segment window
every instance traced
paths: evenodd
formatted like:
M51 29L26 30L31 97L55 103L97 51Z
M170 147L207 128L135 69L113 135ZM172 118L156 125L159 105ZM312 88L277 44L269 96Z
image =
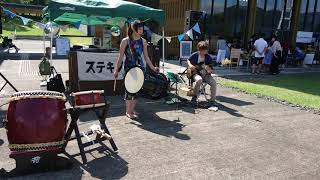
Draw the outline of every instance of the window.
M265 14L265 10L266 0L257 0L256 15L256 32L261 32L264 25Z
M275 0L265 0L267 1L266 5L266 9L265 20L264 27L263 27L265 34L266 32L266 37L271 36L272 31L274 26L274 12L275 4Z
M200 11L204 11L208 14L212 14L211 13L212 0L201 0L200 7Z
M309 0L308 9L306 17L305 30L308 31L313 31L313 19L315 4L315 0Z
M304 25L305 15L307 8L307 0L303 1L301 1L300 11L299 22L299 28L297 29L301 30L304 30Z
M320 32L320 0L315 0L317 1L317 5L315 17L314 31L316 32Z
M276 8L274 14L274 29L282 29L281 26L282 28L283 19L285 15L285 11L284 7L285 5L285 1L281 0L277 0L276 3L277 3Z
M227 25L226 31L225 35L228 37L232 37L234 34L236 30L235 30L238 17L237 16L238 9L237 8L237 0L227 0L225 16L225 21Z
M235 32L237 37L244 37L245 26L246 22L247 11L248 5L248 1L246 0L239 0L239 4L236 16L237 17L236 24Z
M213 33L217 35L224 35L225 25L224 9L225 5L225 0L216 0L214 1L213 14L213 20L214 24L213 28ZM230 26L230 24L227 25Z

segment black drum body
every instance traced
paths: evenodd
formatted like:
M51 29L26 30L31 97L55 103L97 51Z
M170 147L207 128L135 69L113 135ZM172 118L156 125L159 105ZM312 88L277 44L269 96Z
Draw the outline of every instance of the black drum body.
M147 98L155 99L159 99L165 97L167 94L169 87L169 82L164 74L160 73L157 74L153 73L149 73L145 75L145 80L142 89L142 94Z

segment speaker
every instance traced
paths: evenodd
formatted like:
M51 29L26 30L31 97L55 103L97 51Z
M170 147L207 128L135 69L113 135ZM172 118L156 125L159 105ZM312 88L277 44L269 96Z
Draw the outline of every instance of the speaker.
M193 31L193 36L194 40L204 40L205 36L205 25L206 15L204 12L194 11L186 11L185 14L185 19L184 32L188 31L190 29L197 23L199 24L200 30L201 33L196 33L198 32Z
M160 63L161 54L160 51L159 46L155 45L148 44L147 46L148 52L149 57L153 65L159 67Z

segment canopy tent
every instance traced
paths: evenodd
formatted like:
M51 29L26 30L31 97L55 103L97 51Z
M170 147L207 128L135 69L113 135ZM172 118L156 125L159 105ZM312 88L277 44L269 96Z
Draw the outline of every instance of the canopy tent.
M88 17L94 16L107 17L105 16L114 17L137 18L142 19L152 19L157 22L161 25L164 25L165 16L164 15L164 11L160 9L156 9L145 6L139 4L121 0L51 0L46 8L44 8L44 13L46 17L47 17L49 21L54 21L61 16L66 13L72 14L73 13L83 15Z
M68 23L79 23L85 25L89 25L94 26L99 25L114 26L118 26L122 27L127 19L125 18L119 17L101 16L87 16L82 14L70 13L65 13L54 20L54 22L59 24Z
M85 25L108 25L112 26L117 25L122 22L122 18L134 18L144 20L151 19L159 23L162 27L162 59L164 65L164 24L165 16L164 11L160 9L156 9L141 5L136 3L120 0L50 0L48 6L43 9L44 18L48 21L60 23L65 22L73 23L80 22ZM112 21L108 21L109 18ZM50 59L52 60L52 54ZM52 35L51 40L52 42Z

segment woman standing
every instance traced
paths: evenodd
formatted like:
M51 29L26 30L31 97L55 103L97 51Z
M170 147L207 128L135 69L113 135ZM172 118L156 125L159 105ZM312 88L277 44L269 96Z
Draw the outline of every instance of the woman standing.
M283 50L279 41L278 41L276 36L273 36L271 42L272 40L272 44L271 48L273 53L273 57L270 68L270 72L272 75L279 74L279 64L283 63L282 62L282 52Z
M138 65L145 71L145 65L143 59L143 57L145 61L152 71L158 72L159 70L156 66L155 68L149 58L147 48L147 44L146 40L141 37L143 33L143 23L137 20L136 20L130 24L128 28L128 33L126 38L122 39L120 46L120 50L118 58L116 64L116 70L120 70L124 54L125 56L124 67L125 73L131 68ZM133 119L138 117L135 109L137 101L137 94L131 94L125 93L126 107L126 116L131 119ZM114 71L114 77L117 78L118 76L118 71Z
M217 53L217 57L216 62L220 64L221 62L225 60L226 56L226 52L227 44L225 39L221 36L218 37L218 38L216 47L218 51Z

